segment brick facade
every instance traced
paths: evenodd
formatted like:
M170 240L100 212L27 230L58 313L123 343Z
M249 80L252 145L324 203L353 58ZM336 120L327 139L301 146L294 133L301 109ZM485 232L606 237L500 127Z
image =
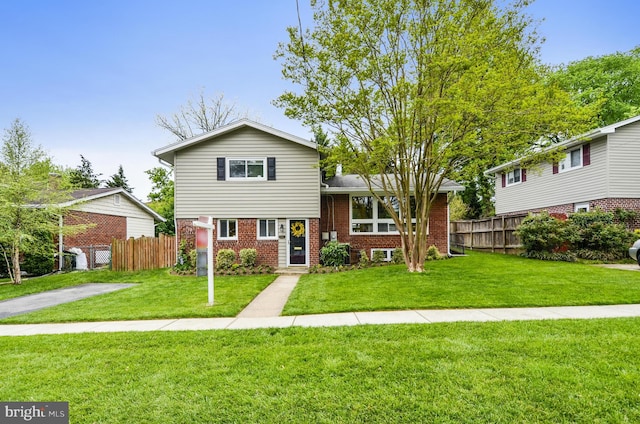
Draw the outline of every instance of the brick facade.
M71 211L64 217L64 225L88 225L95 224L84 231L74 235L64 235L63 242L65 249L78 246L105 245L110 245L113 238L125 240L127 233L127 227L126 217L77 211Z
M617 209L631 210L640 214L640 199L636 198L603 198L589 201L589 210L599 209L608 212L613 212ZM505 216L520 215L530 213L536 213L545 210L551 214L566 215L564 216L574 213L576 203L567 203L569 204L556 205L548 207L526 210L505 214ZM631 229L636 229L640 228L640 219L637 219L629 225ZM587 202L579 202L583 204Z
M321 208L322 206L321 232L337 231L337 241L350 244L351 250L351 257L352 263L358 260L359 250L365 250L369 256L372 248L395 248L401 246L400 235L366 234L350 234L350 198L348 194L337 194L329 196L322 196ZM443 255L448 253L448 207L446 194L439 194L433 205L429 222L429 234L426 245L435 245Z
M237 219L237 227L238 240L218 240L216 232L214 230L214 251L216 252L221 249L233 249L238 257L241 249L248 248L255 248L257 252L257 265L267 265L275 268L279 266L279 252L280 240L258 240L257 235L257 219ZM312 266L319 262L319 248L320 244L319 225L319 219L308 219L308 225L307 232L309 251L309 265ZM195 245L195 230L192 223L195 219L176 219L176 232L178 245L184 240L187 244L189 250L193 249ZM279 220L280 225L283 220Z

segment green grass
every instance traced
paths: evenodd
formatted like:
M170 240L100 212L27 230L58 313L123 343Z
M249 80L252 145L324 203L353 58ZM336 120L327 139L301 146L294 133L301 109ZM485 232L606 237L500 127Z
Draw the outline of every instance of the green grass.
M640 319L598 320L341 327L320 329L298 328L238 331L165 332L4 337L0 345L1 399L8 401L69 401L72 423L419 423L640 422Z
M117 272L105 271L77 272L34 279L27 281L21 286L1 286L0 293L6 298L10 297L7 293L14 289L19 292L30 293L89 282L101 282L138 283L136 286L111 293L88 298L1 320L1 324L88 321L151 319L201 317L222 317L235 316L261 291L275 279L275 275L219 276L215 278L215 298L214 306L207 306L208 294L207 277L173 276L166 270L135 272Z
M290 315L353 311L460 308L550 306L640 303L640 272L607 269L584 264L543 261L522 258L517 256L471 252L468 256L439 261L427 262L424 273L408 273L403 265L373 268L342 273L306 275L301 278L285 307L283 314Z

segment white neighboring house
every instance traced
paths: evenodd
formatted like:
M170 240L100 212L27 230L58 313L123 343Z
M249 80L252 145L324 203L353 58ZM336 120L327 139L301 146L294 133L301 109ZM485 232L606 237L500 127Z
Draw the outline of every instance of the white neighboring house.
M506 163L487 170L485 174L495 176L495 205L496 215L513 215L546 210L550 213L566 214L598 208L605 211L613 211L618 208L640 212L640 182L638 175L640 160L640 115L629 119L596 129L585 134L565 141L555 146L565 150L567 156L558 163L544 163L531 170L520 167L521 159Z

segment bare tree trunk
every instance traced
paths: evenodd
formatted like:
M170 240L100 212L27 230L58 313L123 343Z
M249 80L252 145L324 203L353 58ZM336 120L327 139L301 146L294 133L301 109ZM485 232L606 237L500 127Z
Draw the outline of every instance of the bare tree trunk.
M13 247L12 257L13 277L13 284L18 285L22 284L20 265L19 261L20 257L20 250L17 242Z

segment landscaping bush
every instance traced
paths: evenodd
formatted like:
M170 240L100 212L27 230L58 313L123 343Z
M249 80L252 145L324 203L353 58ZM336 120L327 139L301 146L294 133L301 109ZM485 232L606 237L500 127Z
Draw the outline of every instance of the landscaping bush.
M609 212L605 212L598 210L587 212L577 213L570 216L568 221L571 229L577 236L572 248L578 257L585 259L604 260L604 261L621 259L626 257L629 245L633 243L634 237L623 225L614 223L614 214Z
M245 267L253 267L256 265L257 257L257 250L254 248L246 248L240 250L239 254L240 260L240 264Z
M428 248L426 258L427 261L434 260L439 260L443 258L443 256L435 245L432 245Z
M372 262L376 264L379 264L383 262L385 258L385 254L383 251L379 250L374 250L372 256Z
M189 249L190 245L185 241L187 240L182 240L179 245L177 262L174 267L174 271L181 273L190 273L195 272L196 268L196 263L197 253L195 249Z
M229 269L233 266L236 260L236 254L234 250L230 249L220 249L216 255L216 269L225 269L223 270Z
M320 261L326 266L337 267L344 264L347 258L349 257L348 246L347 244L336 242L338 241L329 241L321 250Z
M360 255L359 260L359 264L361 267L365 267L369 266L370 262L366 252L366 250L362 249L364 250L360 250L359 255Z
M404 257L403 252L401 248L395 248L392 254L391 262L394 264L403 264L404 262Z
M542 252L551 253L567 246L567 241L571 238L567 228L566 221L562 221L551 216L545 211L535 215L531 214L525 218L515 232L520 241L528 257L533 252Z

